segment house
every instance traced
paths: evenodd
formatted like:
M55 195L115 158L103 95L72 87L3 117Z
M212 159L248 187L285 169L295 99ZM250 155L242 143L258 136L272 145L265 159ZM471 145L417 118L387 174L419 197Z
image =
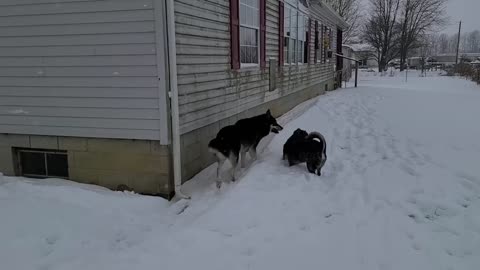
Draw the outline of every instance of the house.
M409 57L407 60L409 70L410 69L421 69L422 63L425 60L421 57Z
M350 59L356 59L356 55L354 50L352 46L344 44L342 46L342 52L343 56L348 57L343 59L343 63L342 78L343 81L348 81L352 78L354 71L356 63Z
M478 69L479 67L480 69L480 57L478 57L478 58L470 63L473 67Z
M332 9L320 1L294 0L147 0L126 1L52 0L47 1L29 0L4 0L0 5L0 171L8 175L21 175L29 177L59 177L107 187L116 190L133 190L140 193L169 197L180 190L180 185L214 161L205 147L220 128L241 118L263 113L269 108L277 117L301 102L333 89L335 71L341 67L333 52L341 53L342 30L347 25Z
M366 68L374 68L378 67L378 62L375 57L375 49L371 46L367 44L361 43L357 43L359 44L352 44L348 45L353 51L355 58L359 60L360 61L359 66L359 68L365 69Z
M432 57L432 63L435 65L440 65L444 67L447 67L452 66L456 64L457 55L455 53L452 53L448 54L440 54ZM480 53L460 53L458 56L458 62L468 62L475 61L479 56L480 58Z

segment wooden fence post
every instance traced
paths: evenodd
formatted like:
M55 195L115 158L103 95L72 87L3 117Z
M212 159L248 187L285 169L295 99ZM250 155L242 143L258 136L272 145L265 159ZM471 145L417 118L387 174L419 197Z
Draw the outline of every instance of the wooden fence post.
M358 74L359 62L354 62L356 63L355 66L355 88L357 87L358 83Z

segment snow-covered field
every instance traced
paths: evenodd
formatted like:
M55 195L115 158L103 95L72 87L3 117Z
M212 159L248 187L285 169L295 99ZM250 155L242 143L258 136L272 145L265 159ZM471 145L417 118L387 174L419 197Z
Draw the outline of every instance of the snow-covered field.
M421 78L412 72L406 84L403 75L394 77L363 74L359 88L338 90L319 97L306 112L287 124L281 134L275 136L266 149L236 183L225 183L220 191L216 190L213 178L215 167L207 168L185 186L185 192L192 195L192 201L168 202L162 199L106 190L102 188L58 180L30 180L0 176L0 270L59 269L80 270L95 269L115 270L128 269L256 269L260 270L303 269L366 269L422 269L480 269L480 124L480 87L464 80L435 76ZM328 160L320 177L308 173L304 165L288 168L281 159L282 145L297 127L321 132L326 136Z

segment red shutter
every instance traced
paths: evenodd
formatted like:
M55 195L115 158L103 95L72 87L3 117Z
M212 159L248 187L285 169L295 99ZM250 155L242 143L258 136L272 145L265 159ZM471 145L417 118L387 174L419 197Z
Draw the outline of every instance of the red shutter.
M260 0L260 67L265 69L266 65L266 0Z
M325 39L325 27L322 23L321 28L321 57L322 63L325 63L326 61L326 56Z
M312 21L309 17L308 22L308 28L306 40L307 42L307 63L310 64L311 62L311 39L312 35L311 34L312 25Z
M318 21L315 21L314 31L315 35L314 46L314 63L317 63L318 58L318 54L319 42L319 36Z
M337 35L336 50L337 54L342 55L343 55L342 50L343 34L342 30L338 29L337 30ZM339 71L343 69L343 58L336 56L337 62L337 70Z
M239 0L230 0L230 30L231 38L230 42L231 52L231 69L240 69L240 55L239 32Z
M284 34L284 3L280 1L279 4L279 59L278 63L281 67L284 63L284 53L283 55L284 47L284 39L285 41Z

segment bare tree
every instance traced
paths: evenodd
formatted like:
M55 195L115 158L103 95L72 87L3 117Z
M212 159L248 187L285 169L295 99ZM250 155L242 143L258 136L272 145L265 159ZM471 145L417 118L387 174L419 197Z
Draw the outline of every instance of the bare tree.
M457 39L457 34L454 34L450 36L449 41L449 48L448 53L454 53L456 50L458 40Z
M417 42L421 37L437 27L441 27L446 21L445 8L447 0L402 0L401 7L402 8L401 13L400 27L401 31L400 36L400 66L402 71L405 68L405 64L408 56L408 52L422 42Z
M476 30L466 34L466 52L475 53L476 53L480 52L480 31Z
M324 0L328 4L348 23L349 27L348 29L344 30L343 35L343 43L346 44L351 42L353 38L357 37L359 35L360 13L360 4L361 0Z
M449 52L449 36L447 34L443 33L439 36L438 40L439 46L439 53L444 54Z
M378 62L380 72L385 70L389 62L395 58L398 54L398 29L397 18L399 14L401 0L370 0L371 8L370 16L367 20L362 38L375 49L376 55L374 56Z
M418 54L420 58L421 72L422 76L425 76L426 72L426 65L428 61L435 53L435 44L437 37L433 34L426 34L428 35L423 35L418 38Z
M428 35L428 39L430 43L431 47L431 54L430 56L438 55L440 52L440 35L439 35L435 33L432 33Z

